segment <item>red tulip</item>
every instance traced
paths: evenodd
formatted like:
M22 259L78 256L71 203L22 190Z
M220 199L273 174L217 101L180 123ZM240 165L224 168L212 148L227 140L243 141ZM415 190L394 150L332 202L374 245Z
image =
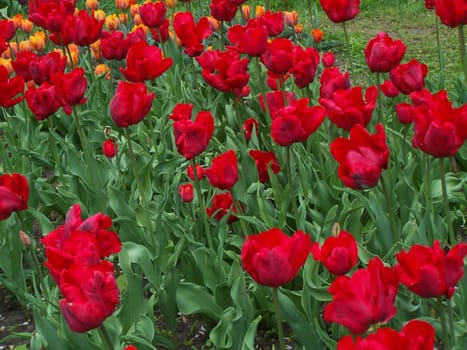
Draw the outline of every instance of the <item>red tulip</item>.
M186 54L192 57L198 56L203 51L204 47L202 41L210 35L211 31L207 17L201 17L196 25L194 22L193 16L191 12L178 12L174 18L174 24L173 24L175 32L180 40L181 44L185 49Z
M190 202L193 200L194 194L193 190L193 186L191 183L187 183L179 186L179 194L183 202Z
M234 46L231 48L239 52L250 56L257 57L261 56L266 51L268 36L267 29L263 21L261 21L258 17L249 21L245 26L237 25L232 26L228 31L228 38Z
M271 136L278 145L284 146L288 146L293 143L306 141L309 136L320 126L326 115L326 110L320 106L308 106L309 98L304 98L290 102L291 104L281 109L277 110L277 114L272 121L271 128Z
M319 98L319 103L326 108L330 119L337 127L344 129L348 131L357 124L364 126L368 124L371 119L373 111L376 105L378 92L377 88L375 86L371 86L366 90L365 97L366 101L362 98L363 87L357 87L346 89L339 89L335 91L332 98Z
M31 62L38 59L38 56L34 53L30 51L19 51L16 56L16 59L11 62L17 76L23 77L25 82L32 80L31 73L29 69L30 63Z
M453 28L467 24L467 3L463 0L435 0L435 10L442 23L448 26Z
M109 158L113 158L117 154L118 146L113 140L109 139L108 139L104 141L102 145L102 150L104 155Z
M212 136L214 128L214 121L210 112L206 111L202 111L198 113L194 121L191 120L191 113L192 105L180 104L174 108L174 115L180 116L179 115L181 109L185 113L184 109L189 109L190 115L181 114L189 117L185 119L186 118L175 119L178 117L169 117L175 120L174 125L175 142L178 152L188 160L193 158L203 152L206 148Z
M197 163L195 168L196 170L196 175L198 180L200 180L204 178L205 176L204 170L201 165L198 164ZM192 164L187 167L187 174L190 179L194 181L195 179L195 175Z
M127 65L126 69L119 68L126 79L132 82L140 82L157 78L165 72L172 65L173 61L171 58L163 58L162 51L156 46L148 45L144 40L131 46L127 54L126 61Z
M281 11L277 12L273 12L267 11L262 16L258 17L264 24L266 27L268 36L273 37L279 36L282 32L284 28L284 16L282 12Z
M77 45L82 46L86 46L90 45L99 39L101 34L103 23L104 25L104 20L97 20L94 16L89 14L87 10L83 9L78 12L76 17L76 21L74 23L74 27L67 27L62 29L69 31L73 31L73 40Z
M293 53L293 63L289 71L294 77L294 82L298 88L304 88L314 81L315 76L319 62L319 54L317 50L311 47L304 49L300 46L295 46Z
M249 155L254 159L257 169L260 182L264 183L268 181L270 177L269 178L268 168L270 167L271 171L276 174L281 170L274 152L270 151L250 150Z
M322 56L321 60L324 67L330 67L334 66L335 60L335 56L333 52L326 52L322 54Z
M71 114L72 110L71 105L83 104L88 100L84 97L87 86L87 81L84 75L84 68L75 68L74 70L68 73L59 72L53 73L51 79L54 86L57 98L66 114Z
M321 5L324 11L330 20L336 23L347 21L353 19L360 11L359 7L360 3L360 0L320 0Z
M205 173L211 185L220 189L225 189L230 190L235 184L238 180L238 165L236 156L234 150L229 150L213 159L210 167L205 170Z
M6 108L10 107L14 105L23 100L24 96L17 96L23 93L24 87L24 80L22 76L17 76L9 79L9 74L7 69L4 65L0 65L0 106Z
M412 246L408 252L403 250L395 256L399 264L395 265L395 270L400 281L403 284L411 291L420 296L426 298L431 298L445 296L451 299L455 291L457 283L460 281L464 274L464 257L467 256L467 244L463 243L459 243L447 251L441 248L439 241L436 240L432 247L417 245Z
M102 55L105 59L114 60L121 60L125 58L131 45L129 37L125 38L125 34L121 31L113 31L109 32L103 32L101 38L101 51Z
M0 177L0 220L5 220L14 212L28 209L29 185L26 177L18 173L14 173L12 174L5 174Z
M244 122L243 129L244 133L247 140L250 140L253 132L253 130L255 130L257 137L259 133L258 129L259 125L259 122L254 118L249 118Z
M414 126L414 133L412 141L413 146L435 157L444 157L453 156L464 143L467 138L467 105L457 108L453 108L445 90L442 90L432 96L427 90L423 93L413 93L409 96L414 99L421 96L421 100L413 102L417 105L412 109Z
M165 3L161 1L157 1L153 3L149 2L142 5L138 8L139 13L142 21L145 26L152 28L159 27L164 23L167 10Z
M224 192L226 193L217 194L213 196L211 207L206 208L206 212L209 217L215 215L214 218L219 221L230 212L228 219L229 224L230 223L235 221L239 219L235 216L236 210L234 207L232 196L230 192Z
M174 122L186 120L191 120L192 115L193 105L189 103L179 103L174 107L173 112L169 117L169 119L173 120Z
M385 96L390 98L395 97L399 94L399 91L390 80L385 80L381 85L380 83L380 88L382 92Z
M25 94L25 98L28 106L34 115L37 120L43 120L56 112L60 108L60 104L56 97L55 87L47 82L45 82L38 88L33 86L29 87Z
M390 71L390 80L401 93L405 94L409 94L412 92L421 90L425 85L425 78L428 72L428 69L426 65L421 63L415 59L414 59L409 62L404 64L399 65Z
M329 68L325 68L322 73L320 77L320 97L325 98L332 99L335 91L339 89L346 89L350 88L349 72L341 73L338 67L331 67Z
M365 189L376 185L383 170L388 167L389 149L386 143L386 138L383 126L380 124L376 125L376 133L372 136L361 124L356 124L350 131L350 138L338 138L333 141L330 146L330 150L335 159L340 163L338 170L338 176L343 182L345 186L356 189Z
M170 24L169 20L165 19L163 22L159 27L155 28L150 28L153 37L156 42L162 43L166 42L169 38L169 24Z
M9 41L13 38L16 33L16 29L13 21L9 19L2 19L4 20L0 20L0 41Z
M51 82L51 77L53 73L60 72L64 73L66 66L67 57L63 57L57 52L51 52L43 56L37 56L36 59L32 59L29 63L29 70L31 77L37 85L41 85L44 81Z
M354 237L349 233L345 231L340 231L338 236L332 236L327 238L321 248L317 242L312 243L311 252L315 260L321 261L326 268L333 274L337 276L346 274L356 265L358 258L358 252L357 243Z
M247 273L259 284L272 287L279 287L291 281L297 274L299 270L305 262L309 254L311 241L310 236L299 230L289 237L278 228L274 228L258 234L249 236L243 245L241 256L242 264Z
M210 10L211 16L215 18L216 20L221 21L231 22L237 12L238 6L229 0L212 0L209 6Z
M114 312L119 302L119 290L113 272L114 272L113 263L104 261L96 265L89 266L78 264L72 266L64 272L59 286L64 298L59 301L60 309L71 330L75 332L79 332L83 333L100 326L104 320Z
M115 94L110 103L110 114L116 125L123 127L127 127L131 125L139 123L147 115L151 108L155 95L154 93L147 93L147 89L145 83L132 83L120 81Z
M335 322L347 327L353 334L361 334L367 331L372 324L382 324L386 323L395 315L396 311L394 303L398 288L398 280L396 275L392 269L388 267L384 267L382 262L379 257L371 259L366 269L358 269L351 277L345 276L338 276L330 286L329 291L333 297L333 301L326 305L324 309L324 320L328 322Z
M399 40L394 41L386 32L380 32L375 37L370 40L364 50L366 63L372 72L388 72L398 66L404 55L407 47Z
M29 1L30 4L29 9L29 20L38 26L43 28L51 32L60 32L63 28L67 15L73 14L75 8L74 4L69 1Z
M282 75L287 73L292 66L293 62L294 44L287 38L275 38L267 44L267 47L265 51L261 56L261 60L263 63L272 73Z
M425 8L428 9L434 9L435 7L435 1L437 0L424 0L425 4Z

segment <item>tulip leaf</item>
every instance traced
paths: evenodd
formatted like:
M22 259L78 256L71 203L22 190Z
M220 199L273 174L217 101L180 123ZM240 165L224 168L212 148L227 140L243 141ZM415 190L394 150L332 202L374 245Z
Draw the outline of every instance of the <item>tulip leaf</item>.
M191 315L189 314L200 313L206 315L214 319L219 319L223 311L220 306L216 302L214 296L209 293L205 287L189 282L181 282L177 288L176 301L181 313Z

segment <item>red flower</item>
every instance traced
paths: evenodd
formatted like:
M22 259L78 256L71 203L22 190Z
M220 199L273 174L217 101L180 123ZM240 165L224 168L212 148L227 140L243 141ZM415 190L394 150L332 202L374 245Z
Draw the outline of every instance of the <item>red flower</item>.
M14 36L16 32L16 29L13 21L8 19L2 19L4 20L0 20L0 41L10 41Z
M68 31L73 30L73 40L77 45L82 46L87 46L97 41L100 37L104 20L97 20L94 16L90 15L87 10L83 9L78 12L76 19L73 29L69 27L63 28Z
M442 90L432 96L428 91L421 93L412 93L413 100L421 96L421 101L414 101L417 105L412 109L414 126L414 133L412 141L413 146L435 157L446 157L454 155L464 143L467 138L467 105L457 108L453 108L445 90Z
M245 26L237 25L232 26L228 31L228 38L234 46L231 48L239 52L250 56L257 57L261 56L266 51L268 36L267 29L263 21L258 18L256 18L249 21Z
M375 107L377 99L378 91L375 86L370 86L365 93L366 102L362 97L363 87L357 87L346 89L339 89L335 91L332 98L319 98L319 103L326 108L330 119L337 127L344 129L348 131L357 124L364 126L368 124L371 119L373 111Z
M193 105L189 103L179 103L174 107L173 112L168 118L176 122L179 121L187 120L191 120Z
M424 0L425 4L425 8L428 9L434 9L435 7L435 1L437 0Z
M315 260L321 261L326 268L333 274L337 276L346 274L354 267L358 259L358 252L357 243L354 237L349 233L345 231L340 231L338 236L332 236L327 238L321 248L317 242L312 243L311 252Z
M249 236L243 245L241 256L242 264L247 273L258 283L264 285L272 287L279 287L291 281L297 274L302 265L304 264L309 254L311 241L309 235L301 231L297 231L290 237L277 228L274 228L267 231L254 235Z
M320 106L308 106L309 98L303 98L298 100L292 101L290 105L278 110L276 117L272 120L271 129L271 136L276 143L282 146L288 146L293 143L306 141L309 136L320 126L326 115L326 110Z
M364 50L366 63L372 72L388 72L398 66L404 55L407 47L399 40L394 41L386 32L380 32L375 37L370 40Z
M144 4L139 7L139 13L141 17L142 22L148 27L153 28L161 26L164 22L167 9L164 2L160 1L157 1L153 3L149 2Z
M111 32L103 32L101 38L101 49L102 57L111 60L121 60L125 58L130 47L130 38L125 38L125 34L121 31L113 31Z
M192 57L197 56L203 51L204 47L202 41L210 35L211 31L208 19L205 17L200 18L196 26L191 12L178 12L175 16L173 25L176 34L185 50L184 50L187 55Z
M179 192L179 194L183 202L190 202L193 200L194 194L193 190L193 186L191 183L187 183L187 184L180 185L178 190Z
M202 111L198 113L194 121L191 120L191 113L192 105L180 104L174 108L174 115L180 116L179 114L181 109L184 117L179 119L176 117L170 118L175 120L173 127L174 127L175 141L178 152L188 160L193 158L203 152L206 148L212 136L214 128L214 121L210 112L206 111ZM187 115L183 114L188 107L190 113L189 118L185 118Z
M102 145L102 150L104 155L109 158L113 158L117 154L118 146L113 140L109 139L108 139L104 141Z
M234 3L229 0L212 0L209 6L210 10L211 16L215 18L216 20L221 21L231 22L237 12L238 6Z
M214 158L210 167L205 170L205 173L211 185L220 189L225 189L230 190L235 184L238 180L238 165L236 156L234 150L230 150Z
M379 257L371 259L366 269L358 269L351 277L345 276L338 276L330 286L329 291L333 297L333 301L326 305L324 309L324 317L325 321L338 323L346 327L354 334L360 334L366 332L371 325L377 323L382 324L386 323L395 315L396 310L394 303L398 288L398 280L396 275L392 269L388 267L384 267Z
M13 67L16 73L16 76L20 76L23 77L25 82L32 80L31 73L29 69L30 62L37 59L37 55L34 53L30 51L19 51L16 56L15 60L11 61Z
M295 46L293 54L293 63L289 71L294 77L294 81L298 88L304 88L310 84L314 80L317 69L319 62L319 54L317 50L311 47L304 49L300 46Z
M196 175L198 180L200 180L204 178L205 176L204 170L201 165L198 164L197 163L195 168L196 170ZM187 167L187 173L188 177L192 180L195 180L195 175L192 164Z
M435 332L433 326L426 322L417 320L411 320L404 326L400 332L390 328L378 328L375 333L370 334L364 339L359 336L354 339L354 337L350 335L340 339L337 345L337 350L362 350L375 349L408 350L434 350Z
M115 94L110 103L110 114L116 125L123 127L127 127L131 125L139 123L148 113L150 111L155 95L154 93L147 93L147 89L145 83L132 83L120 81Z
M127 80L134 82L140 82L157 78L161 75L171 66L173 62L171 58L163 58L162 51L156 46L149 45L144 40L131 46L127 54L126 61L127 65L127 69L120 68L120 70Z
M72 266L64 272L59 286L64 298L59 301L60 309L71 330L75 332L86 332L92 329L99 327L103 321L113 313L119 303L119 290L113 272L113 263L104 261L92 266L77 264Z
M69 73L65 73L61 72L53 73L51 78L54 86L57 98L66 114L71 114L72 110L71 105L84 104L87 100L84 96L86 91L87 83L83 68L76 68Z
M284 95L282 91L275 91L266 93L266 99L268 110L272 120L274 120L278 115L278 111L285 107ZM286 92L286 98L289 105L293 103L296 99L295 93L291 92ZM262 94L259 97L261 109L265 112L265 107Z
M266 67L274 74L286 74L292 66L293 60L294 44L287 38L276 38L267 44L267 47L265 51L261 56L261 60Z
M320 77L320 97L325 98L332 99L335 91L339 89L346 89L350 88L349 72L341 73L338 67L331 67L329 68L325 68L322 73Z
M212 50L208 50L196 58L202 69L202 75L208 84L220 91L225 92L232 92L239 96L245 96L249 94L250 90L247 85L249 80L250 75L248 73L248 59L246 58L240 59L239 54L236 52L230 50L226 51Z
M385 96L390 98L395 97L399 94L399 91L390 80L385 80L381 85L380 83L380 88L382 92Z
M359 7L360 3L360 0L320 0L321 5L324 11L330 20L336 23L347 21L353 19L360 11Z
M463 0L435 0L435 10L442 23L453 28L467 24L467 3Z
M436 240L432 247L420 245L414 245L407 253L403 250L395 256L399 263L395 266L395 270L399 279L402 284L406 285L409 290L418 295L425 298L429 298L445 296L450 299L455 291L456 285L462 278L464 274L464 258L467 254L467 244L463 243L459 243L448 251L441 249L439 241Z
M161 43L166 42L169 38L169 24L170 24L169 20L165 19L162 24L159 27L155 28L150 28L153 37L155 41Z
M29 1L30 4L29 9L29 20L38 26L43 28L51 32L60 32L64 25L66 17L74 12L75 6L71 1Z
M268 168L270 167L271 171L275 173L275 174L279 172L281 168L280 167L274 152L270 151L250 150L249 155L254 159L257 169L260 182L264 183L268 181L270 177L269 178Z
M330 146L330 150L335 159L340 163L338 170L338 176L343 182L345 186L356 189L365 189L376 185L382 172L382 169L386 169L388 165L389 151L383 126L380 124L376 125L376 133L372 136L361 124L356 124L350 131L350 138L338 138L333 141Z
M112 227L112 222L111 218L101 213L96 214L83 221L81 217L81 209L79 205L74 205L67 214L66 219L64 224L48 234L41 240L45 247L45 252L48 260L44 264L49 270L55 282L60 285L62 273L74 264L90 266L99 264L100 260L111 255L119 252L121 248L121 244L119 239L115 232L107 230Z
M138 350L135 346L131 345L127 345L124 349L125 350Z
M28 66L31 77L37 85L41 85L44 81L51 82L51 74L59 72L64 72L66 67L66 57L62 57L59 52L51 52L43 56L38 56L30 61Z
M27 203L29 195L29 185L26 177L18 173L10 174L5 174L0 177L0 220L5 220L14 212L28 209L28 205Z
M56 112L60 108L60 104L56 97L55 87L47 82L45 82L38 88L33 86L29 87L25 94L25 98L28 106L34 115L37 120L43 120Z
M421 90L425 86L425 82L424 80L428 72L428 69L426 65L421 63L415 59L414 59L409 62L404 64L399 65L390 71L390 80L401 93L405 94L409 94L412 92Z
M234 207L232 196L230 192L223 193L214 195L211 207L206 208L206 212L209 217L215 215L215 219L219 221L226 215L228 214L230 210L231 214L228 218L228 223L230 223L235 221L239 219L233 214L237 212Z
M17 95L23 93L24 87L24 80L22 76L17 76L10 79L8 71L6 67L0 64L0 106L6 108L10 107L14 105L23 100L24 96L19 96Z
M259 133L258 130L259 122L254 118L248 118L244 123L243 128L245 135L246 139L249 140L250 140L253 132L253 130L255 130L257 137Z
M284 28L284 16L282 12L281 11L277 12L273 12L267 11L269 12L266 12L261 16L258 18L262 21L266 27L268 36L273 37L277 36L281 34Z
M321 60L324 67L330 67L334 66L335 60L335 56L333 52L326 52L322 54Z

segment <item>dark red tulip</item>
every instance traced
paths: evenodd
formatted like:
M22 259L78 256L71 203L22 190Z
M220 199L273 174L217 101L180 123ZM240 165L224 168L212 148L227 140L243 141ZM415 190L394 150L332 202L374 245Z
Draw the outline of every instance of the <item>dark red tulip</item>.
M183 47L186 54L192 57L198 56L204 49L203 40L209 36L211 32L208 19L205 17L200 18L196 25L191 12L178 12L174 18L174 29Z
M394 41L386 32L380 32L368 42L364 50L365 58L367 65L372 72L388 72L398 66L404 55L407 47L399 40Z
M87 80L84 74L84 68L79 67L68 73L59 72L53 73L51 78L54 86L57 98L66 114L71 114L72 110L71 106L79 104L84 104L86 101L85 94L87 86Z
M230 150L214 158L213 158L210 168L205 169L205 173L211 185L220 189L224 189L230 190L235 184L238 180L238 164L235 152L232 150Z
M24 175L17 173L10 174L5 174L0 177L0 220L6 220L13 212L25 210L28 208L29 186L27 178Z
M0 65L0 106L6 108L10 107L14 105L23 100L24 97L21 95L24 90L24 80L22 76L18 76L9 78L9 74L7 69L4 65Z
M142 21L147 27L152 28L158 27L162 25L165 20L165 16L167 11L167 8L164 2L160 1L153 2L148 2L140 6L138 9Z
M428 69L426 65L421 63L418 60L414 59L409 62L404 64L399 65L390 71L390 80L398 90L402 93L407 95L412 92L421 90L425 85L425 78L428 72Z
M55 88L56 87L45 81L39 88L33 86L29 87L25 94L25 98L28 106L34 115L37 120L43 120L56 112L61 107L60 103L56 97Z
M453 28L467 24L467 4L465 0L435 0L435 10L442 23L448 26Z
M264 183L268 181L270 177L268 171L269 167L274 174L278 173L281 169L274 152L270 151L250 150L249 155L254 159L257 169L260 182Z
M222 220L222 218L230 213L228 220L229 224L230 223L235 221L239 219L235 216L236 210L234 207L232 196L230 192L224 192L226 193L217 194L213 196L211 207L206 208L206 212L209 217L213 217L218 221Z
M359 7L360 3L360 0L320 0L321 5L324 11L330 20L336 23L344 22L353 19L360 11Z

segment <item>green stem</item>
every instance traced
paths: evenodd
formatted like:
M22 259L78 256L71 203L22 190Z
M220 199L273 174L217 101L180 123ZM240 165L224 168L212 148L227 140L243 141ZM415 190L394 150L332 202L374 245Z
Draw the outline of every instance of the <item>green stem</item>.
M450 338L453 342L455 346L456 344L456 338L454 321L453 316L452 307L452 303L450 297L447 301L447 308L448 316L450 331Z
M344 35L345 41L347 54L349 63L350 71L353 71L353 65L351 53L349 36L348 33L346 23L346 21L345 21L341 23L343 24Z
M293 187L292 164L291 149L292 145L290 145L286 147L287 172L288 181L289 187L289 197L292 204L293 211L296 222L296 229L299 229L298 211L296 201L293 195L293 191L291 190L295 187Z
M394 205L392 199L392 192L391 192L387 183L384 177L385 176L381 176L381 182L383 189L386 201L387 210L389 218L392 231L393 231L394 243L400 240L400 233L398 227L396 218L395 213L396 208L394 208ZM388 176L390 176L390 172L388 170Z
M424 184L425 202L426 210L430 210L431 212L431 217L434 217L434 214L433 209L434 209L431 196L431 188L430 169L431 169L430 162L430 158L427 153L423 153L424 157L424 164L425 168L424 171ZM428 238L428 242L432 243L434 239L433 234L432 228L431 224L428 224L427 227Z
M275 310L276 321L279 340L280 348L281 350L285 350L286 349L283 329L282 322L280 307L278 295L278 288L272 288L272 293Z
M52 122L50 118L48 118L48 126L50 130L49 135L49 141L54 159L56 163L60 179L63 181L62 176L63 178L63 172L62 165L59 158L55 140L53 139L54 129Z
M440 166L440 171L442 190L443 203L444 213L446 217L446 222L447 222L450 244L453 245L456 243L456 240L450 215L449 205L447 193L446 179L446 175L444 163L444 158L440 158L439 160Z
M213 243L209 226L208 219L206 211L206 207L205 203L204 198L202 195L199 181L198 176L196 169L196 163L194 159L194 157L191 161L193 169L194 179L194 183L195 189L200 207L202 220L203 221L204 229L209 249L213 249Z
M442 335L444 349L449 350L451 349L450 342L449 334L448 333L446 317L444 310L442 297L439 297L438 300L439 313L441 317Z
M0 142L0 152L1 164L3 167L3 173L7 173L10 172L11 166L9 161L9 157L7 155L6 151L5 146L7 143L5 139L5 135L2 135Z
M237 99L236 95L233 95L232 98L234 99L233 104L234 104L237 118L238 126L238 130L240 130L241 137L244 144L247 145L248 145L245 134L243 131L243 122L240 114L238 98Z
M243 209L239 201L237 200L232 191L230 191L232 198L235 210L240 215L244 215ZM242 219L239 219L242 229L244 238L248 237L249 233L249 229L247 227L245 223Z
M381 73L377 72L376 75L378 93L377 100L377 110L379 121L379 123L384 123L384 98L381 89Z
M258 81L260 85L261 93L263 100L265 112L266 119L265 124L270 127L271 121L271 120L269 108L266 97L266 89L265 82L263 79L262 71L261 70L260 61L259 57L255 57L255 65L257 73Z
M460 49L461 62L463 69L464 74L464 78L467 82L467 62L465 46L465 38L464 34L463 25L459 25L458 28L459 47Z
M444 89L445 84L444 83L444 66L443 55L440 40L439 22L439 18L435 13L434 17L435 17L436 38L438 52L439 70L440 68L439 77L439 87L440 89Z
M101 324L98 328L99 333L102 340L108 350L113 350L114 348L112 340L107 330L104 325L105 324Z

